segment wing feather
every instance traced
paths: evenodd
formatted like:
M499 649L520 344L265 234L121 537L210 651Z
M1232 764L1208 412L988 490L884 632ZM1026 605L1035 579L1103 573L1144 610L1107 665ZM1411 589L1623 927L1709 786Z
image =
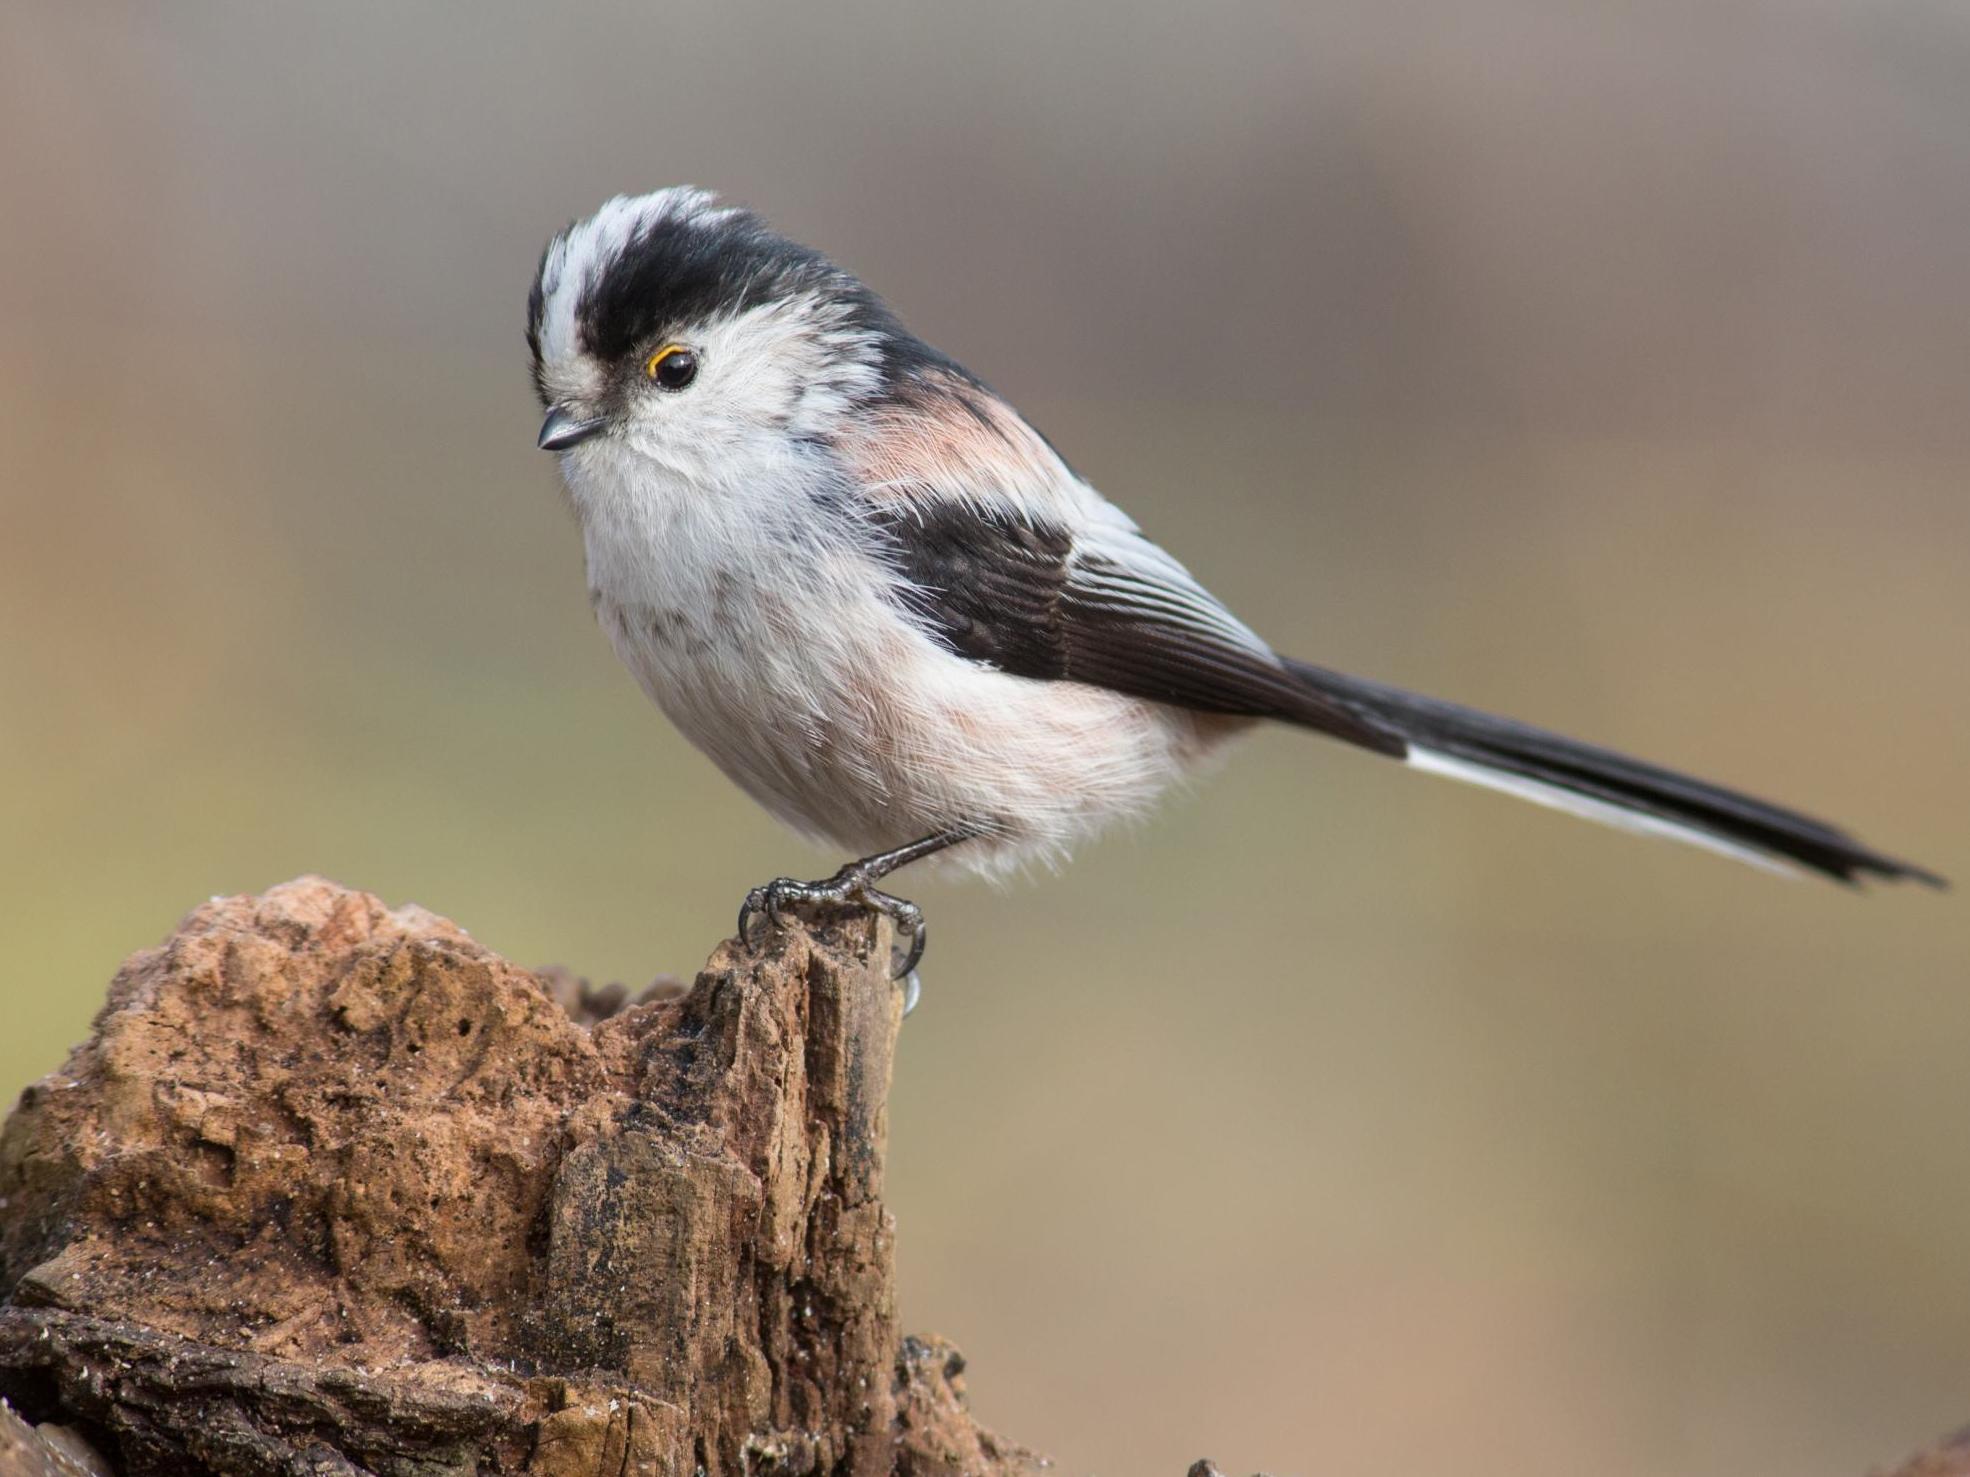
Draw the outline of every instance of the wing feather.
M922 376L857 424L838 448L863 494L859 510L880 553L897 573L897 601L930 632L959 655L1029 679L1086 683L1196 711L1294 721L1389 755L1403 756L1407 747L1392 729L1319 693L1293 676L1265 643L1071 469L1037 431L984 385L947 364Z
M1022 677L1089 684L1200 712L1284 719L1447 775L1632 829L1670 835L1748 860L1800 866L1849 882L1871 875L1944 885L1934 873L1874 852L1836 828L1751 797L1519 723L1281 658L1171 557L1071 471L1031 427L976 382L947 378L871 421L862 445L843 449L860 471L868 528L896 574L896 598L913 619L960 656Z
M1271 650L1162 551L1133 530L1079 531L964 501L913 498L906 509L886 502L867 516L899 578L898 597L908 613L958 654L1021 677L1089 684L1195 711L1290 720L1399 758L1407 748L1392 731L1333 702L1296 679Z

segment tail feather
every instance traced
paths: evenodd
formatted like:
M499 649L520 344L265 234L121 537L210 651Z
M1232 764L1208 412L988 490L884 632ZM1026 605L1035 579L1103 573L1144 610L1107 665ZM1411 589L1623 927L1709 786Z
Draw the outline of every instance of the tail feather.
M1668 836L1777 870L1806 869L1852 885L1870 877L1913 880L1939 888L1948 884L1935 873L1871 850L1838 828L1808 816L1626 756L1507 719L1287 659L1287 670L1326 699L1403 738L1412 767L1495 789L1623 828Z

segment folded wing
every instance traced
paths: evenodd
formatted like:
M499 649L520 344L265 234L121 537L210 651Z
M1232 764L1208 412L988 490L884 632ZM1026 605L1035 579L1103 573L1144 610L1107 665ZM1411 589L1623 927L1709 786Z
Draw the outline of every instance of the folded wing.
M1439 775L1498 790L1625 829L1670 837L1783 871L1803 869L1850 883L1873 877L1944 885L1934 873L1874 851L1834 826L1780 806L1529 725L1282 658L1064 464L1043 439L991 392L948 366L866 427L861 444L845 449L871 495L859 510L881 554L896 572L895 597L908 614L956 654L1020 677L1090 684L1195 711L1287 720Z
M1084 683L1196 711L1289 720L1390 756L1402 757L1407 747L1391 729L1330 699L1294 676L1271 650L1156 546L1127 528L1072 532L1064 527L951 500L911 499L886 503L869 516L900 579L896 596L909 614L958 654L1023 678Z

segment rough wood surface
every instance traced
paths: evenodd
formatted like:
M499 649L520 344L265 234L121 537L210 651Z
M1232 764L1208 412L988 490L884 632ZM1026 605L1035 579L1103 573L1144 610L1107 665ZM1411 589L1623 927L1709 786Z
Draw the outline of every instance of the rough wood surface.
M134 956L116 978L90 1040L23 1097L0 1139L0 1392L30 1418L71 1424L122 1473L678 1474L815 1473L1009 1477L1042 1464L977 1427L964 1407L960 1358L947 1347L899 1337L894 1305L891 1220L883 1204L885 1105L901 1003L880 967L889 945L860 917L787 932L756 957L723 945L686 995L631 1003L507 964L443 919L309 879L197 909L162 948ZM27 1446L0 1474L40 1472Z
M301 1474L761 1477L1034 1477L1048 1464L978 1427L965 1407L962 1356L944 1344L899 1336L884 1185L885 1106L901 1005L884 971L890 940L860 916L789 929L756 957L724 944L689 989L595 990L564 972L519 970L444 920L311 878L257 896L215 900L119 972L88 1041L26 1093L0 1133L0 1402L0 1477L118 1477ZM1893 1477L1970 1477L1970 1433L1918 1455Z

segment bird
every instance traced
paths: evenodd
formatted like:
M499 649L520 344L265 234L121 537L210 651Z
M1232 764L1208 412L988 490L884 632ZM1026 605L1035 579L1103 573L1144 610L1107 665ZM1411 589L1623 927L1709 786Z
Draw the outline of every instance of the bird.
M981 378L916 336L859 277L712 192L684 185L615 199L550 238L529 291L526 338L543 419L537 445L555 454L584 545L590 603L617 656L673 724L746 793L794 830L857 858L818 882L781 877L748 891L738 919L741 942L800 908L849 905L889 916L895 926L894 972L913 987L928 935L920 907L877 886L905 864L930 861L993 878L1063 859L1074 842L1151 806L1256 724L1281 721L1408 765L1641 833L1673 838L1779 871L1945 885L1940 875L1868 848L1841 829L1793 810L1533 726L1299 661L1276 651L1066 461L1053 444Z

